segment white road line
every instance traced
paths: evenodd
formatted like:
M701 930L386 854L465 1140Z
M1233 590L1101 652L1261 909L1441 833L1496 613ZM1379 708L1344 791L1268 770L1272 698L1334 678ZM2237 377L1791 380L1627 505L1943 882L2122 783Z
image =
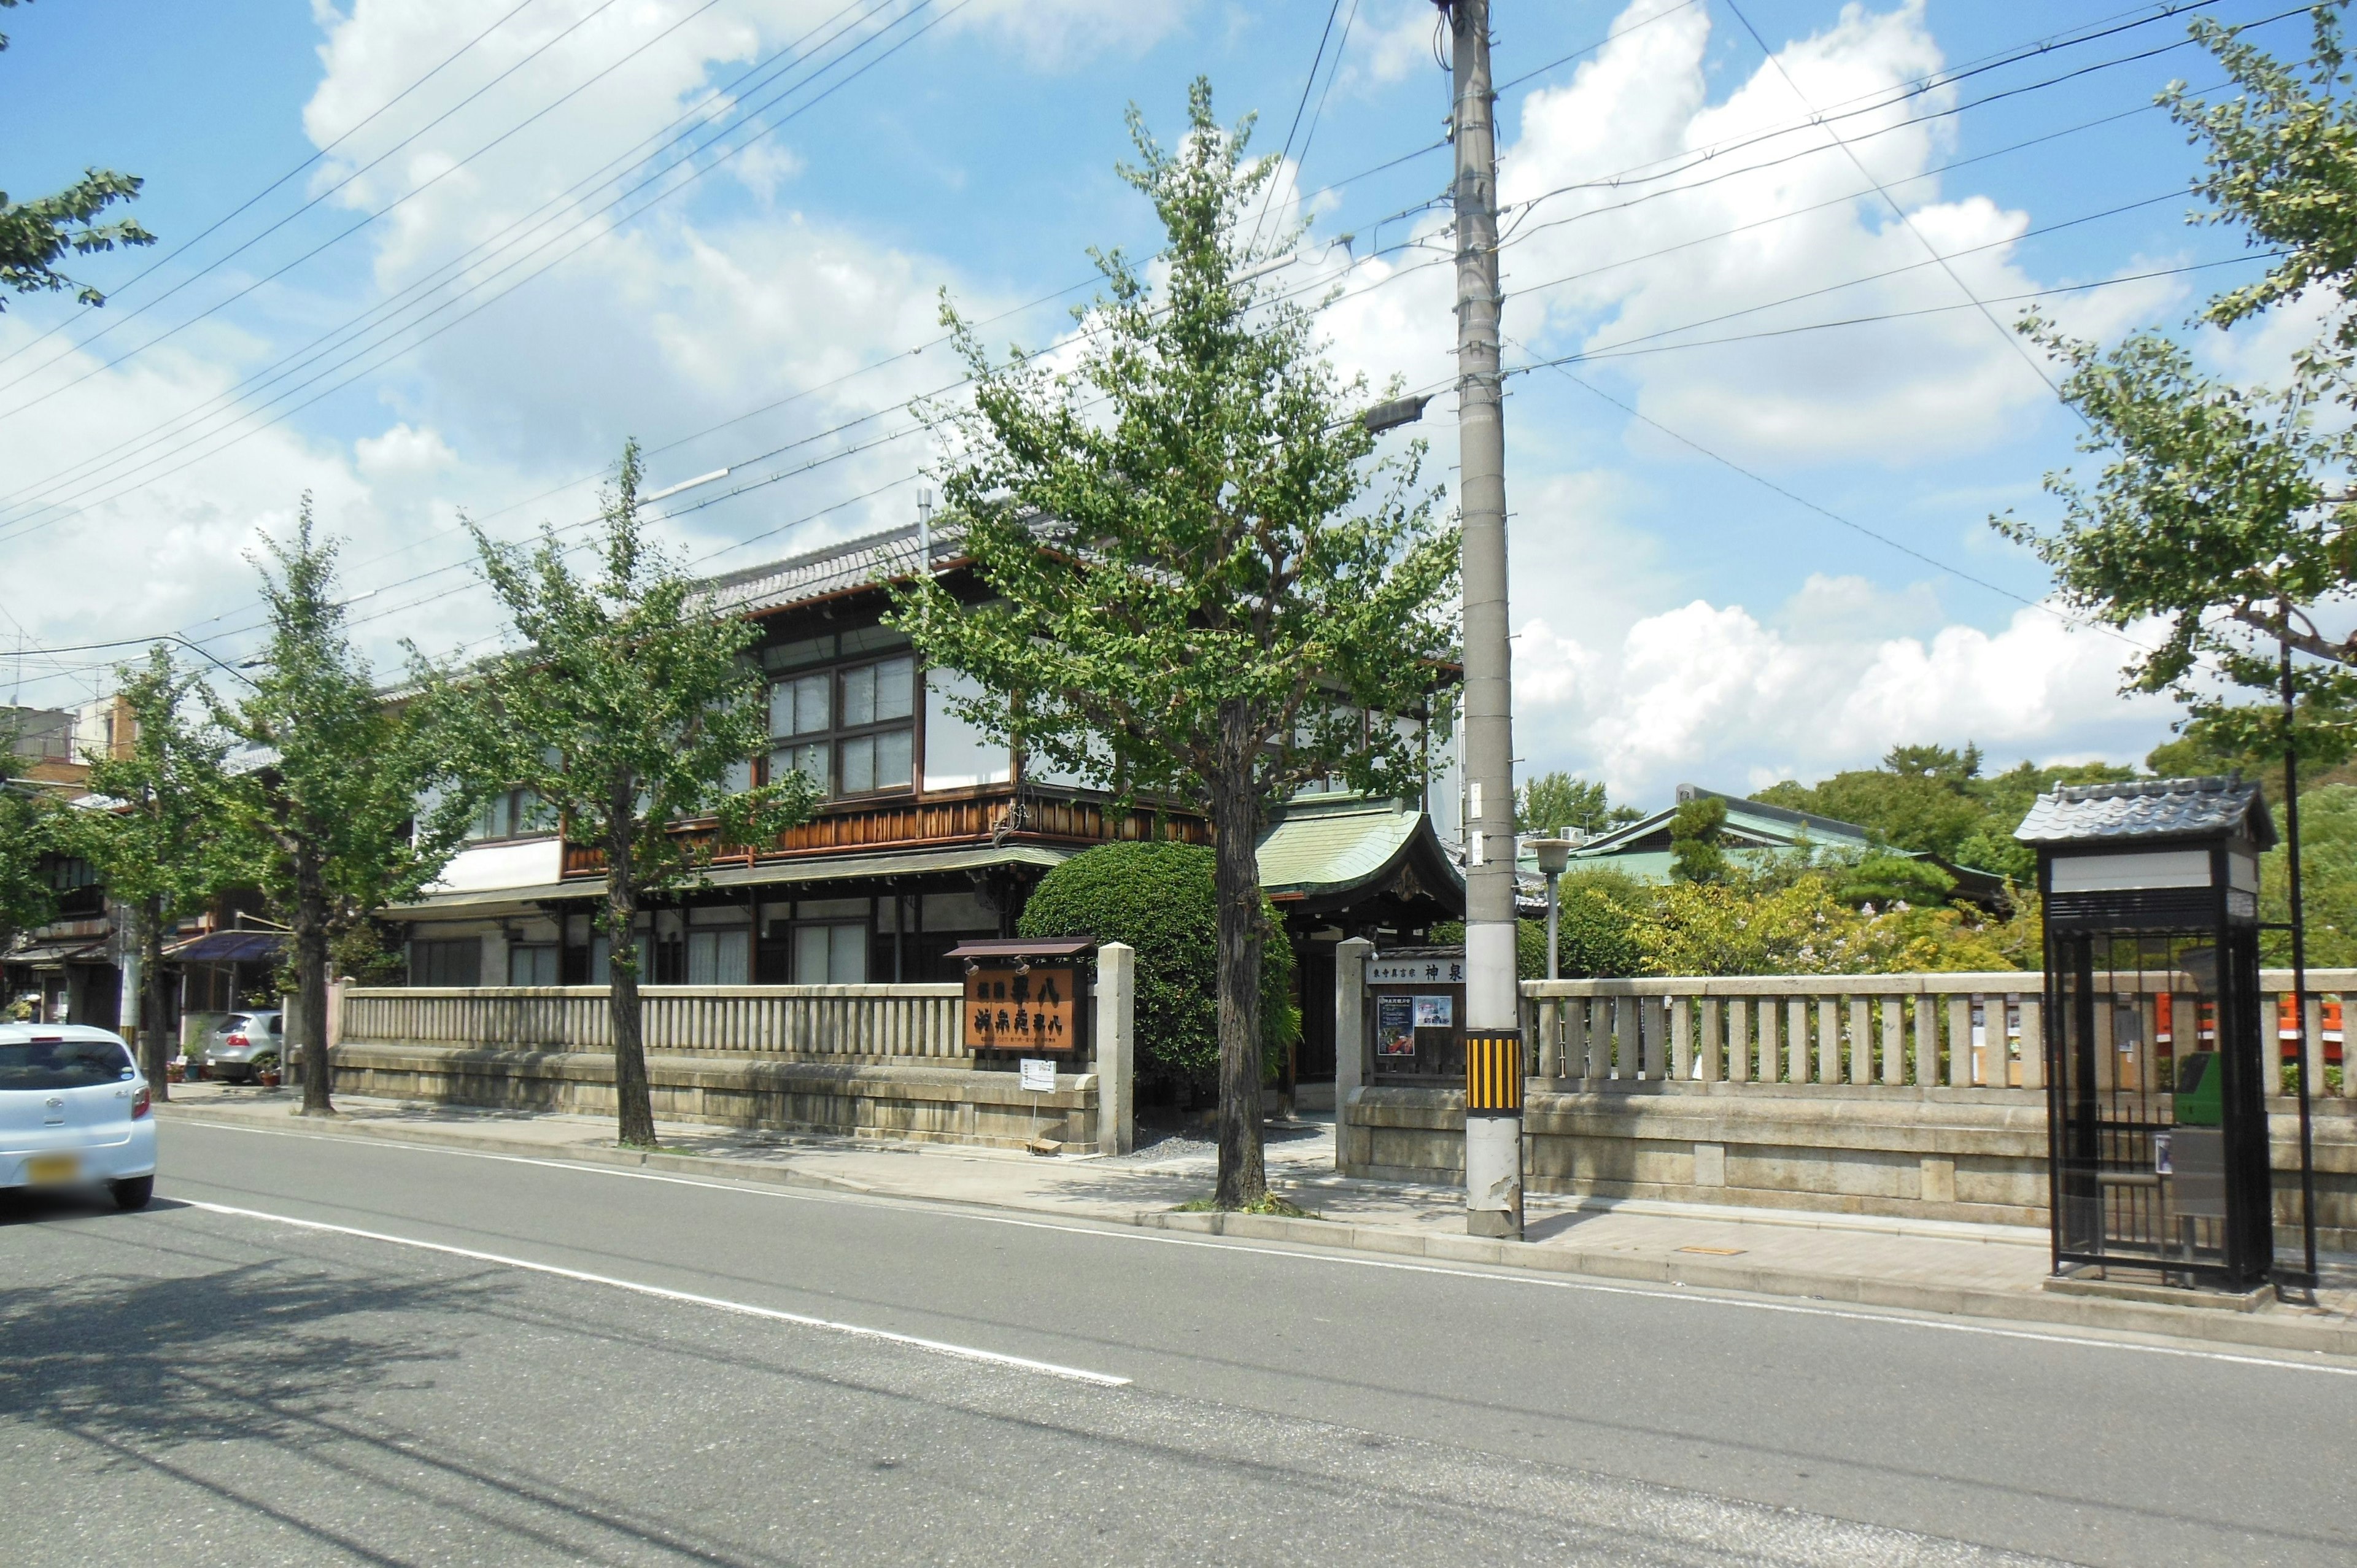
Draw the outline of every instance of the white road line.
M1310 1262L1489 1281L1493 1283L1783 1315L1853 1321L2052 1345L2147 1354L2278 1369L2357 1377L2357 1367L1999 1326L1922 1316L1640 1286L1610 1284L1489 1269L1478 1264L1435 1264L1299 1251L1282 1243L1182 1237L1107 1220L1078 1223L974 1212L954 1201L786 1188L748 1182L718 1181L572 1161L457 1149L438 1144L371 1138L366 1145L536 1166L576 1174L626 1178L770 1198L846 1207L884 1207L944 1218L1120 1240L1280 1257ZM181 1124L210 1129L353 1144L352 1138L205 1122Z
M476 1250L206 1201L184 1199L177 1201L200 1210L376 1241L623 1290L647 1296L917 1348L958 1359L1034 1372L1108 1388L1129 1386L1128 1378L715 1297Z

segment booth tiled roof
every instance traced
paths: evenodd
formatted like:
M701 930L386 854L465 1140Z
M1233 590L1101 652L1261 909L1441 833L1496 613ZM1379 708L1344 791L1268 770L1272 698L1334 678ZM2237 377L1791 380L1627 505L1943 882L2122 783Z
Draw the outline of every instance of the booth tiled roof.
M2263 850L2275 843L2275 832L2257 783L2234 777L2213 777L2058 787L2038 799L2014 835L2024 843L2041 844L2153 841L2245 834Z

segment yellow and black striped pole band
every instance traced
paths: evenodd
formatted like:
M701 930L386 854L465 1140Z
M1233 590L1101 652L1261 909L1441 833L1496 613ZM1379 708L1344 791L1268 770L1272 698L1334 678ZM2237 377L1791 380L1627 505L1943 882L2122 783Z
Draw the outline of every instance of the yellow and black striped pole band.
M1466 1039L1467 1101L1468 1112L1519 1112L1523 1109L1523 1079L1521 1036L1514 1031L1469 1032Z

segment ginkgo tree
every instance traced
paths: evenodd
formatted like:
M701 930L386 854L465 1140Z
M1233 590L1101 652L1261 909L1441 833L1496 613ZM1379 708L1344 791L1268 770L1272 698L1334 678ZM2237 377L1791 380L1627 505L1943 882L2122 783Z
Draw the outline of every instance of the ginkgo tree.
M1159 146L1134 107L1128 119L1140 162L1119 171L1154 207L1167 242L1149 273L1116 252L1095 252L1108 295L1079 314L1083 330L1064 369L1041 357L993 358L971 324L945 302L943 314L974 379L971 403L925 407L947 456L939 471L949 517L989 596L971 606L927 575L897 588L894 618L928 660L972 676L982 693L951 702L963 718L1015 743L1039 765L1083 778L1123 797L1158 792L1207 813L1216 843L1219 1206L1254 1207L1267 1198L1260 1134L1260 968L1265 941L1255 844L1278 805L1312 780L1335 778L1366 792L1415 795L1422 785L1423 739L1405 719L1425 714L1453 655L1457 539L1417 479L1421 448L1382 461L1359 413L1371 398L1363 379L1346 381L1325 360L1308 313L1254 284L1254 217L1276 160L1246 161L1249 122L1230 130L1214 118L1209 83L1196 81L1178 147Z
M552 530L530 552L495 541L471 523L482 573L508 615L511 650L479 674L430 682L432 706L454 718L449 727L476 789L527 788L562 824L568 840L602 852L607 883L597 922L607 946L619 1139L627 1146L651 1146L656 1140L643 1039L637 917L650 897L695 884L719 849L762 844L807 817L820 795L816 784L798 771L751 787L748 761L769 746L768 686L758 662L745 656L761 635L757 624L726 612L651 540L640 510L639 448L626 444L614 485L605 493L593 573L578 574ZM689 831L699 819L715 819L710 831Z
M2282 62L2230 26L2197 20L2193 35L2226 70L2233 93L2207 102L2175 85L2161 100L2204 153L2201 220L2240 231L2272 263L2257 280L2213 296L2179 337L2146 329L2108 347L2073 338L2035 313L2021 327L2066 369L2061 394L2087 421L2080 449L2103 459L2093 483L2065 472L2047 477L2062 515L2050 527L2007 513L1992 521L2050 564L2061 599L2109 626L2154 628L2158 641L2127 663L2133 687L2178 694L2212 741L2228 749L2282 756L2281 717L2266 705L2236 701L2236 689L2276 691L2287 651L2302 655L2293 676L2302 702L2322 721L2299 725L2301 756L2337 759L2357 744L2357 639L2338 607L2357 589L2357 96L2342 38L2343 3L2315 7L2312 49L2305 62ZM2208 372L2196 350L2202 332L2255 324L2295 305L2319 317L2278 385L2240 383Z
M92 797L70 817L72 843L130 916L130 941L138 957L142 1060L156 1096L167 1099L169 978L162 961L166 934L179 918L199 911L211 896L243 878L244 858L231 820L225 760L230 737L212 718L210 692L159 643L141 664L120 669L118 694L132 729L125 745L91 755L88 788Z

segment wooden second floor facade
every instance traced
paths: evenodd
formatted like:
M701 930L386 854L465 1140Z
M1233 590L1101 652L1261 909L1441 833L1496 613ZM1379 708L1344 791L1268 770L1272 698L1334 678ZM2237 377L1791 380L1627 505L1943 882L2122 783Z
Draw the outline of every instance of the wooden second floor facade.
M761 846L719 846L702 886L654 902L640 922L645 972L658 983L802 983L940 979L942 957L959 940L1011 932L1031 886L1057 863L1098 843L1157 840L1210 843L1207 819L1180 800L1120 804L1085 780L1039 767L955 711L977 691L953 673L928 669L904 636L885 626L888 583L923 569L969 600L983 593L948 540L937 540L920 569L917 530L907 528L713 580L706 587L717 604L761 628L750 650L768 677L769 746L739 775L747 788L798 770L820 784L824 798L811 819ZM473 839L423 900L386 913L409 928L412 983L443 984L600 983L609 950L589 918L604 885L604 855L598 846L565 843L546 813L519 790L487 806ZM1354 864L1352 886L1379 899L1383 921L1426 920L1462 911L1461 882L1432 843L1411 853L1398 821L1367 829L1399 840L1402 876ZM1373 811L1423 821L1415 805L1377 802ZM680 826L691 837L716 832L706 821ZM1335 907L1311 899L1316 905L1320 930Z

